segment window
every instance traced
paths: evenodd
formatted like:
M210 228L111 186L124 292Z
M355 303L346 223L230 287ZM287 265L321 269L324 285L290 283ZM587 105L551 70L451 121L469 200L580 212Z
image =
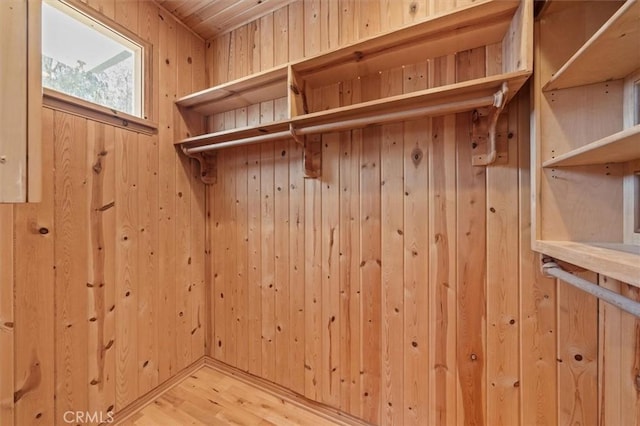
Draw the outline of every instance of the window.
M66 3L54 0L44 0L42 12L42 79L44 87L122 112L144 118L143 58L145 53L142 45Z

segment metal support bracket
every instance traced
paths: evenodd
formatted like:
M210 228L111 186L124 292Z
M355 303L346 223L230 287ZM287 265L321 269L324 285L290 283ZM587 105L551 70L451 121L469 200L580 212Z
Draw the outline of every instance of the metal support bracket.
M472 136L476 145L478 140L485 139L488 141L488 154L474 155L472 161L472 166L486 166L492 164L496 161L497 157L496 129L499 117L505 106L507 100L508 86L505 81L501 87L494 95L494 101L486 118L486 123L483 123L481 118L476 110L474 113Z
M208 151L196 153L188 153L186 148L182 147L183 153L189 157L197 160L199 164L200 168L200 176L202 181L206 184L215 184L217 181L217 152L213 151Z

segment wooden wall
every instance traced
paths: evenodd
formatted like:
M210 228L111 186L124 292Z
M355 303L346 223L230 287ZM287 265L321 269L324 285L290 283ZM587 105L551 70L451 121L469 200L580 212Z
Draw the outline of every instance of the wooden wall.
M584 424L639 425L640 322L573 289L539 276L539 259L531 251L527 98L520 97L510 104L501 125L502 163L486 169L470 167L469 114L453 115L324 136L322 179L303 180L300 148L288 141L220 152L218 183L205 190L196 177L197 169L176 152L170 143L184 132L172 103L175 97L204 86L204 44L149 1L86 0L93 7L154 43L154 118L160 123L158 136L146 136L44 108L44 196L42 204L0 205L0 426L61 424L64 410L119 410L205 353L231 365L283 385L307 397L379 424ZM326 50L404 24L455 5L453 1L437 0L404 2L339 0L301 0L206 44L208 84L223 81ZM489 73L500 63L495 45L390 71L361 82L346 82L319 92L318 103L347 102L345 96L369 96ZM281 100L221 115L210 122L218 128L277 118L283 112ZM599 276L600 283L640 300L637 290Z
M488 169L471 167L470 114L458 114L323 136L322 179L303 179L301 150L292 140L220 151L217 183L208 188L208 232L211 248L207 355L376 424L486 424L491 425L638 424L639 393L636 387L640 356L639 321L578 291L540 276L539 257L530 251L529 99L526 93L513 100L499 125L504 157ZM300 0L207 43L207 73L212 85L322 52L461 4L438 0L403 2L338 0ZM495 45L430 60L325 88L314 93L318 108L460 80L489 74L501 65L500 47ZM213 116L209 125L216 130L276 119L286 112L283 99ZM609 280L607 284L635 294L635 290Z
M88 0L89 5L153 44L151 119L160 123L157 136L144 135L47 108L43 109L44 190L42 204L0 205L0 367L0 426L65 424L63 416L66 410L100 412L104 421L108 411L118 411L204 355L205 235L204 231L205 191L194 166L174 149L172 142L185 131L172 101L179 96L204 87L204 43L151 1Z

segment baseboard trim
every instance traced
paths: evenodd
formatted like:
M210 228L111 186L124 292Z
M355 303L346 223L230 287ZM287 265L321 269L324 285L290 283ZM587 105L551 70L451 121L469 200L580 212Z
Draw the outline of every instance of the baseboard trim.
M135 414L180 383L189 376L198 370L205 366L205 357L201 357L196 361L179 372L172 377L134 401L130 404L120 411L114 414L113 420L112 424L118 425L129 419ZM101 426L106 424L105 422Z
M222 373L233 377L247 384L260 389L273 395L291 404L312 412L317 415L340 425L351 426L370 426L370 424L360 419L329 406L309 399L290 390L284 387L253 375L223 363L208 356L204 356L204 366L217 370Z

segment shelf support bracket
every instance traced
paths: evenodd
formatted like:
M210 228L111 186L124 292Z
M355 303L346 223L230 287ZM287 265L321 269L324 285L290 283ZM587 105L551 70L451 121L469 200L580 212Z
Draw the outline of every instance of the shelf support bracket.
M296 143L301 144L299 145L304 146L304 138L299 135L293 125L293 123L289 123L289 130L293 139L294 139Z
M316 178L320 177L321 173L322 154L321 147L321 135L319 134L306 136L302 136L298 134L292 123L289 123L289 131L295 142L302 146L304 151L303 152L304 172L306 178Z
M200 176L202 181L206 184L215 184L217 181L217 152L213 151L207 151L194 154L193 153L189 153L185 147L182 147L182 150L185 155L198 161L200 168Z
M488 154L474 155L472 161L472 166L485 166L493 164L497 158L496 130L498 119L506 104L508 89L508 84L504 81L501 87L494 95L494 102L486 119L487 123L482 123L480 117L474 117L473 123L472 136L474 140L486 138L488 141ZM486 128L485 124L488 128L488 132L481 129Z
M304 154L303 156L305 177L310 178L318 178L321 176L322 162L322 138L320 134L305 136L304 141Z

